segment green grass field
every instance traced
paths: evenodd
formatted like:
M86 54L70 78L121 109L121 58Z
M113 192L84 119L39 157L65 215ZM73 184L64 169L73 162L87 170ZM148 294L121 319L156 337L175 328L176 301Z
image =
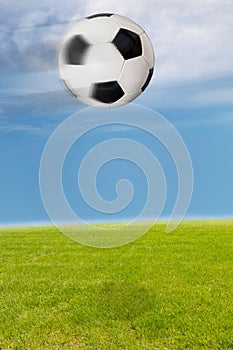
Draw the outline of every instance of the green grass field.
M123 247L112 249L100 249L81 246L65 237L54 228L38 227L0 229L0 349L34 350L47 349L118 349L149 349L170 350L195 349L218 350L233 349L233 220L223 221L214 221L184 222L173 234L165 234L165 224L158 224L144 236L135 242Z

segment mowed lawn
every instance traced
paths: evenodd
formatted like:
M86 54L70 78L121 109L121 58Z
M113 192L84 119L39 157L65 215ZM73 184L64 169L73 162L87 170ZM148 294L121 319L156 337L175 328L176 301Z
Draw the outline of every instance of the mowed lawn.
M218 350L233 349L233 220L220 221L202 221L184 222L173 234L166 234L164 223L157 225L144 236L135 242L123 247L112 249L99 249L82 246L70 240L51 227L32 227L0 229L0 349L34 350L47 349L118 349L149 349L170 350L195 349Z

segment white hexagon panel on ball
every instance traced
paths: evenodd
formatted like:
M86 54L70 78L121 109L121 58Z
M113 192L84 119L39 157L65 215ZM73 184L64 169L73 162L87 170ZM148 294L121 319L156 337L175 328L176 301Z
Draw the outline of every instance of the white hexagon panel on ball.
M90 16L77 22L70 30L65 37L62 43L59 54L59 69L60 75L70 93L82 102L91 106L103 108L118 107L126 104L132 101L140 95L146 88L149 84L154 72L155 58L153 47L149 38L145 32L139 25L127 18L119 15L104 13Z

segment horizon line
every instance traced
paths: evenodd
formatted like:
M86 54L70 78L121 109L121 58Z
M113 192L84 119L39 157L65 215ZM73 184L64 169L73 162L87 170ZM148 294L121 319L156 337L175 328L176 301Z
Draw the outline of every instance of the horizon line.
M31 222L26 222L6 223L0 224L0 229L10 227L8 228L27 227L47 226L51 226L58 227L50 221L33 221ZM230 216L192 216L184 218L181 223L183 222L192 221L197 221L224 220L233 220L233 216L228 215ZM83 221L83 223L79 223L78 225L84 225L105 224L112 224L133 222L135 220L129 219L122 219L124 220L108 221L109 220L104 221L100 220L92 221ZM170 218L166 217L160 219L153 223L156 225L156 223L165 223L170 220L168 219ZM140 221L140 223L147 222L153 222L153 220L150 219L146 220ZM70 223L66 225L70 225L75 225L75 223ZM60 223L60 225L65 225L67 224L65 223ZM139 221L135 221L135 223L139 223Z

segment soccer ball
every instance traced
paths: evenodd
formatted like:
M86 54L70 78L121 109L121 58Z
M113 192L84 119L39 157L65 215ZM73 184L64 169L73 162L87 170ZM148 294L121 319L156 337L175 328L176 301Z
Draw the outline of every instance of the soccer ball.
M76 23L72 29L68 32L61 46L59 56L59 69L61 77L71 94L84 103L96 107L118 107L130 102L139 96L147 87L152 77L154 70L155 58L152 44L148 36L142 28L128 18L119 15L106 13L104 14L99 14L88 17Z

